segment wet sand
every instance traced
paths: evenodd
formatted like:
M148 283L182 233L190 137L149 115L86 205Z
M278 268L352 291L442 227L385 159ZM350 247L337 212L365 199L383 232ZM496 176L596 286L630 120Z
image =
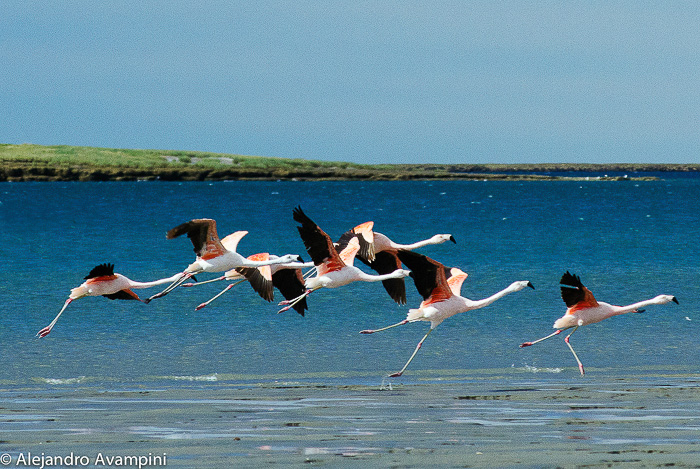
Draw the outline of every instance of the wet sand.
M165 463L143 467L245 467L268 464L308 466L369 465L376 467L589 467L661 466L696 467L700 464L700 378L669 371L643 371L620 377L607 377L591 372L583 379L570 372L536 374L521 370L477 373L452 370L444 374L417 372L404 379L354 385L364 379L318 375L297 380L251 380L220 376L213 380L163 383L159 386L70 383L40 387L0 386L0 453L10 453L13 467L20 456L88 456L92 468L98 456L162 457Z

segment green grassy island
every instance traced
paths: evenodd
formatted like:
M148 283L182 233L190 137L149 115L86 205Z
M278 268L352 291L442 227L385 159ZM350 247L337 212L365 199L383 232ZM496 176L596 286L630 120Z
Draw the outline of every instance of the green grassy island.
M0 144L0 181L124 181L147 180L184 181L224 180L472 180L555 180L588 179L584 177L555 176L543 174L549 172L628 172L699 171L700 165L636 164L444 164L382 164L372 165L312 160L211 153L191 151L113 149L71 146L46 146L30 144ZM637 175L636 177L595 177L606 180L638 180L658 178Z

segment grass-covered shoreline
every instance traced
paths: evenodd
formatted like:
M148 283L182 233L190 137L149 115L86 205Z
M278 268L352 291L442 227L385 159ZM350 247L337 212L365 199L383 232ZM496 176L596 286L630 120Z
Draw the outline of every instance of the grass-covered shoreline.
M117 149L73 146L46 146L30 144L0 144L0 181L116 181L149 180L192 181L215 180L397 180L424 179L482 179L554 180L570 178L537 174L547 172L592 172L699 171L700 165L630 164L519 164L515 165L495 164L453 164L371 165L313 160L226 154L192 151Z

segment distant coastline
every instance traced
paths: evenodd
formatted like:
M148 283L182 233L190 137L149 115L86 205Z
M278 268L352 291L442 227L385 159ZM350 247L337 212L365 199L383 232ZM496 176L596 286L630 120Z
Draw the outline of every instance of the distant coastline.
M370 165L312 160L182 151L113 149L86 147L0 144L0 182L43 181L135 181L139 180L186 181L253 180L514 180L546 181L567 180L658 180L657 173L674 172L700 172L700 165L680 164L444 164L386 164ZM573 177L566 173L577 173Z

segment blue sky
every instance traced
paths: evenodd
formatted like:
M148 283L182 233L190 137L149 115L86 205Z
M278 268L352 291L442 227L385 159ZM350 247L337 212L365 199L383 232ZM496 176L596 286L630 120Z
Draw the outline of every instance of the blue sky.
M700 2L660 1L349 1L131 1L25 1L4 0L0 22L0 143L66 144L104 147L188 150L371 163L425 163L652 162L700 163Z

